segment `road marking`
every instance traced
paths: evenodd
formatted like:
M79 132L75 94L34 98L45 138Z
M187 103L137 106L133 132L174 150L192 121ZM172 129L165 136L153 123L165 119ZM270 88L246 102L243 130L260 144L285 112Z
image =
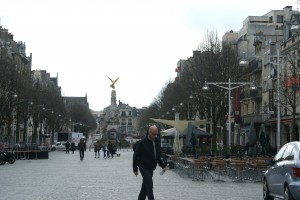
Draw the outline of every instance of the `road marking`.
M101 186L81 186L81 188L99 188Z

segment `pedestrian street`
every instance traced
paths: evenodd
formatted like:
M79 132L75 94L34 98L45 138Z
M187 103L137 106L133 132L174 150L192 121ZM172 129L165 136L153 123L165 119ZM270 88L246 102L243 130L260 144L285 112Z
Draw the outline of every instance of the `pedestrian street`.
M85 199L85 200L92 199L130 200L137 199L142 182L140 173L136 178L132 171L132 158L133 152L125 150L118 151L122 156L108 159L98 158L94 158L94 152L86 150L84 160L80 161L79 152L67 154L63 151L59 151L49 152L49 159L31 160L17 160L13 165L7 164L0 166L0 200L51 200L64 199L68 200ZM169 170L160 176L161 167L157 167L153 177L154 183L154 195L156 200L197 200L202 199L221 200L258 200L262 199L262 183L253 183L247 182L241 183L237 183L230 181L223 182L203 181L193 181L191 178L179 176L174 170Z

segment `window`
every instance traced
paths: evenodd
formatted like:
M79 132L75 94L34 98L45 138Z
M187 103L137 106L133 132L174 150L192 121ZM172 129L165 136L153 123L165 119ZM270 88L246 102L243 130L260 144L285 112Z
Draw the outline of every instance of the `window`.
M269 17L269 23L272 23L273 21L273 17L271 17L273 16Z
M292 145L288 145L284 152L282 156L282 160L293 160L294 158L294 153L295 151L293 146Z
M124 111L122 111L121 116L124 117L126 116L126 112Z
M281 161L282 159L283 154L287 146L288 145L286 145L282 147L279 151L274 158L274 161L277 162Z
M265 79L263 82L263 92L267 92L268 91L268 87L267 82Z
M283 23L283 16L281 15L277 15L277 23Z
M132 125L132 119L128 119L128 125Z

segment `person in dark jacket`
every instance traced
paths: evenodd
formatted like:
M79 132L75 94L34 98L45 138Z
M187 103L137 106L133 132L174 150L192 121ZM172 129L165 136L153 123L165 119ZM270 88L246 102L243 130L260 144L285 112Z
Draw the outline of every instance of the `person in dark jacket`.
M153 176L153 172L156 168L157 164L165 171L166 170L166 166L162 159L161 151L159 143L157 138L158 128L154 125L149 127L148 136L143 139L137 143L134 153L133 158L133 172L136 177L139 170L143 178L141 189L137 200L145 200L147 195L148 200L154 200L153 189L153 182L152 178Z
M65 145L66 149L66 154L69 154L70 144L70 142L68 140Z
M85 143L83 139L80 139L80 142L78 144L78 148L80 155L80 160L83 160L84 156L84 152L86 148L85 147Z
M107 147L108 148L108 152L110 153L111 158L113 158L113 156L115 153L115 147L114 142L113 144L110 140Z
M75 142L73 141L72 140L71 147L72 154L74 154L75 148Z
M100 153L101 145L99 139L94 145L95 158L96 158L98 154L98 159L100 157Z

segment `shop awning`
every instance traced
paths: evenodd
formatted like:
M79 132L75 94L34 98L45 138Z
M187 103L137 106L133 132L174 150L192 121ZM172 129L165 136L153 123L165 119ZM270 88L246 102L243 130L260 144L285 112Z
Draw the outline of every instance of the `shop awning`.
M209 123L209 121L205 120L190 120L192 121L184 120L173 120L159 119L155 119L151 118L151 120L171 126L175 128L181 133L182 133L187 129L188 125L189 122L193 123L191 124L198 127L200 125L205 125Z

